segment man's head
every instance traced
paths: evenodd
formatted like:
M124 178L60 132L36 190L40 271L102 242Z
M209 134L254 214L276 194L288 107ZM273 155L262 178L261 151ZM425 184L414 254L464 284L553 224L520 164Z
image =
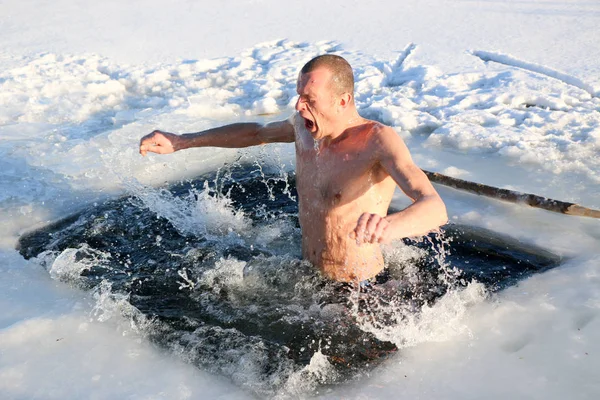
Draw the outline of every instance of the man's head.
M301 70L300 74L306 74L314 71L320 68L327 68L331 73L331 77L330 86L334 94L340 95L347 92L353 96L354 90L354 80L352 68L348 62L343 58L339 56L330 54L317 56L305 64Z
M354 106L354 82L352 68L346 60L339 56L327 54L314 58L304 65L298 77L297 88L299 98L296 104L296 109L305 121L305 126L315 139L320 139L337 133L347 125L348 120L356 116L357 112Z

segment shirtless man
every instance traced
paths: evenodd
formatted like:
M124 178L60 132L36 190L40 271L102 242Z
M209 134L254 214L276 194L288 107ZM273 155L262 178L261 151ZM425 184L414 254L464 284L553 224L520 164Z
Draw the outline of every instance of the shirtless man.
M140 140L140 153L144 156L148 152L165 154L188 148L209 146L239 148L277 142L295 142L296 156L296 181L299 200L299 219L302 230L302 256L319 268L325 276L337 281L358 282L374 277L384 269L384 261L379 244L402 238L423 235L447 222L445 205L425 175L413 162L405 144L393 129L380 123L362 118L355 107L353 72L346 60L336 55L323 55L310 60L301 70L297 83L298 100L295 107L297 112L291 119L262 125L254 123L237 123L200 132L180 135L155 130ZM414 202L402 211L387 215L388 208L397 185Z

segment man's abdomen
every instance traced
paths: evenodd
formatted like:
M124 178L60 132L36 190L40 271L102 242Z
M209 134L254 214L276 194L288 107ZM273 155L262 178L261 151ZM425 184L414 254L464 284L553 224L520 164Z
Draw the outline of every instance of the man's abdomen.
M319 268L325 276L333 280L349 282L360 281L373 277L383 269L384 265L383 258L379 244L362 243L358 244L356 240L350 237L356 223L354 219L338 218L329 216L318 222L313 219L311 224L302 224L311 227L303 231L303 256Z

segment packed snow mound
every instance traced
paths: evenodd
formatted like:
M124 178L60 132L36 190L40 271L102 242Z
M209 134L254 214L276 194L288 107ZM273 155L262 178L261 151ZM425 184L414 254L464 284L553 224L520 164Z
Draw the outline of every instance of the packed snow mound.
M425 145L463 153L488 153L507 158L510 162L536 166L554 174L569 172L581 174L592 182L600 182L600 159L597 155L600 147L600 99L591 92L590 86L573 76L507 56L479 51L472 54L486 61L496 61L476 71L446 74L438 67L419 64L412 55L419 47L409 43L395 60L382 60L353 51L344 50L336 42L304 43L281 40L257 45L236 56L209 60L191 60L145 67L119 65L97 55L77 56L42 54L22 66L0 73L0 127L12 124L50 123L62 127L50 139L60 144L75 134L81 139L162 113L173 113L185 118L233 119L292 113L296 97L296 77L302 65L315 55L334 52L347 58L355 69L357 105L361 114L394 127L406 136L426 138Z

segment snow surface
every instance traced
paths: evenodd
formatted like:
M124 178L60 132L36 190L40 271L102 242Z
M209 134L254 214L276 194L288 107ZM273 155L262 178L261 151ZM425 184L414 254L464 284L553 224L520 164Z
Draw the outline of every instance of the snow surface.
M139 137L157 127L177 132L195 131L233 121L284 118L291 114L298 68L313 56L330 50L348 58L356 70L357 104L362 114L394 126L407 142L419 166L465 179L600 208L600 29L600 4L587 1L459 1L351 2L331 1L277 2L268 0L211 2L205 1L144 2L38 1L0 2L0 360L0 398L166 398L170 399L243 398L250 396L224 379L212 376L145 342L141 327L131 327L125 304L67 287L33 262L23 260L14 248L19 234L108 197L212 170L237 156L235 150L198 149L163 157L139 158L136 147ZM411 345L366 379L323 395L327 398L498 398L591 399L600 397L600 343L600 223L596 220L558 215L474 196L438 186L453 221L486 227L545 247L566 258L565 264L488 298L476 292L471 298L447 298L431 311L426 323L402 333ZM267 157L259 150L251 153L292 169L292 147L281 145ZM407 204L399 193L394 205ZM224 216L235 227L236 215Z

